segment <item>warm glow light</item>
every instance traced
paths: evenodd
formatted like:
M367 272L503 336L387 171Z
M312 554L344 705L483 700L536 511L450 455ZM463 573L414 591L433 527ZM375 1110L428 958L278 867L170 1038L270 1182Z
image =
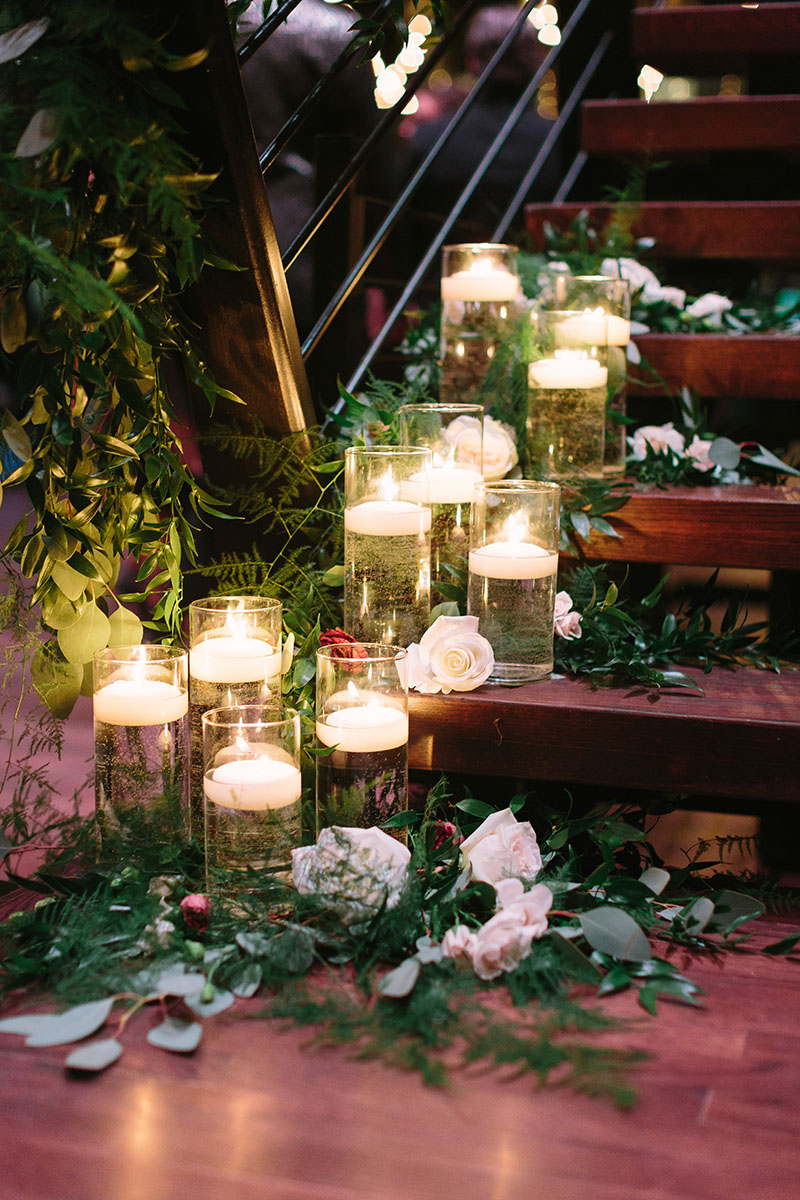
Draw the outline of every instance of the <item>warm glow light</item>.
M655 68L649 65L644 65L641 70L637 80L638 86L642 89L646 102L649 102L654 93L658 90L664 78L663 74Z
M406 106L401 110L401 114L404 116L412 115L418 111L419 107L419 100L416 96L412 96Z
M522 513L513 513L505 522L498 540L505 542L516 543L520 543L525 542L529 535L530 529L529 523L527 517Z
M561 33L559 28L555 25L547 24L539 31L538 40L546 45L553 46L560 44L561 40Z
M539 10L541 14L543 25L554 25L558 23L558 16L556 8L551 4L544 4Z
M411 19L408 25L409 32L416 34L421 34L426 38L432 31L432 26L430 20L422 14L418 14Z
M414 72L422 66L425 60L425 53L418 47L407 45L401 52L397 59L395 64L407 72Z
M376 78L386 69L386 65L381 55L377 53L371 60L371 65Z

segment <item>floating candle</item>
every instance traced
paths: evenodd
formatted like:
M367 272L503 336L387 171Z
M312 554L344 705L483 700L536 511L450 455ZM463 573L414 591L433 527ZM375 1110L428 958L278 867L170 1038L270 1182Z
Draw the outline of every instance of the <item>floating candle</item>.
M529 386L552 389L592 389L606 386L608 371L594 358L573 356L569 351L556 352L556 357L537 360L529 364Z
M412 474L402 489L409 498L421 499L425 496L431 504L462 504L471 502L475 486L482 481L482 475L477 471L452 465L444 467L433 467L427 472L419 472Z
M196 643L190 650L189 661L190 677L200 681L225 684L258 682L281 674L281 653L267 641L242 634L211 636Z
M205 775L203 785L205 795L208 800L222 807L246 811L263 811L283 808L295 803L300 799L302 788L301 773L292 762L275 759L264 753L257 756L224 762Z
M501 541L487 544L469 551L469 573L499 579L535 579L548 577L556 573L558 568L558 554L547 550L536 544L510 541Z
M345 509L344 518L345 530L350 533L380 536L401 536L422 534L428 531L431 525L430 508L405 500L368 500ZM419 472L420 477L424 477L424 472Z
M479 259L466 270L457 271L441 278L441 297L443 301L482 302L508 303L516 300L520 292L520 278L501 266L493 264L490 260Z
M163 724L181 719L188 711L188 694L175 685L160 680L138 679L116 679L101 688L93 695L94 720L114 725L147 726Z
M557 345L564 347L572 346L611 345L626 346L630 340L630 321L600 309L594 309L578 315L570 316L555 325L555 336Z
M408 740L408 716L395 707L378 703L366 703L339 709L328 713L323 720L317 720L316 729L318 740L326 746L336 746L341 751L356 753L372 753L394 749L406 744Z

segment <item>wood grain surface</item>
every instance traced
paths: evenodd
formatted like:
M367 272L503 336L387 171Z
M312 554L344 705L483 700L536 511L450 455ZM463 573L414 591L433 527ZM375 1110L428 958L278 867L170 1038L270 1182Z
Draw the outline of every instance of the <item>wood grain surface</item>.
M587 210L596 230L601 231L613 215L630 222L632 231L637 237L648 236L655 239L656 245L652 252L655 258L726 258L738 260L800 259L800 201L787 200L766 202L746 201L676 201L621 205L568 203L562 204L529 204L525 208L526 227L536 250L542 251L546 248L543 225L546 221L565 231L582 211Z
M688 5L663 9L636 9L631 16L631 48L634 55L649 61L654 55L658 61L693 61L699 56L748 55L756 51L760 55L786 55L800 52L800 4L785 1L780 3L718 4L711 7L703 5Z
M636 687L593 690L586 681L559 677L514 688L485 685L473 692L440 696L412 695L409 700L410 720L409 764L420 769L581 783L758 800L800 801L800 672L790 671L778 675L752 669L727 670L716 667L708 677L696 670L686 670L703 687L705 695L674 689L658 691Z
M800 374L800 337L783 334L699 334L652 333L637 335L634 339L646 364L638 372L634 369L628 390L633 394L659 395L653 380L653 370L662 378L669 392L679 392L683 385L692 388L704 397L740 397L754 399L796 399Z
M692 153L731 150L791 150L800 147L800 96L776 95L768 96L705 97L648 104L639 100L598 100L584 102L581 107L581 142L583 150L593 155L643 155L666 154L680 156Z
M3 1119L0 1123L1 1195L11 1200L381 1200L787 1200L796 1194L800 1167L800 998L798 963L741 952L719 961L678 956L678 966L707 991L703 1010L663 1002L655 1019L644 1013L629 993L610 998L603 1008L628 1022L624 1031L601 1035L604 1044L642 1049L652 1055L636 1072L640 1101L633 1111L616 1110L607 1103L474 1067L458 1075L448 1090L426 1088L415 1078L373 1062L354 1062L344 1051L303 1049L308 1035L247 1018L258 1006L253 1000L209 1021L201 1048L188 1058L157 1051L143 1040L154 1014L140 1014L124 1033L125 1055L101 1078L73 1079L63 1071L64 1048L27 1049L12 1035L0 1035ZM761 940L774 940L794 927L774 920L764 925Z
M800 569L800 488L737 486L723 487L674 487L634 492L624 506L611 515L611 521L622 537L614 538L593 531L589 542L581 543L587 558L606 561L649 562L704 566L725 566L770 569Z

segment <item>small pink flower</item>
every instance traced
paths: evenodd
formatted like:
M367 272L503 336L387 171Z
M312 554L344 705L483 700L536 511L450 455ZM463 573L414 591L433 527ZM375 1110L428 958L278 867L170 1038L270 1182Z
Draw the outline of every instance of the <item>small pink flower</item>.
M210 900L206 895L196 893L185 896L179 903L187 926L190 930L200 933L206 930L209 922L210 906Z
M449 839L453 839L454 844L460 844L463 840L463 835L459 833L457 826L452 822L441 820L435 822L436 832L432 849L435 851L440 847Z
M686 456L694 460L692 464L695 469L705 472L713 469L715 465L708 455L708 453L713 443L709 440L704 440L695 435L686 450Z
M566 591L560 591L556 596L554 611L554 629L556 634L566 640L573 640L578 639L582 636L581 621L581 615L572 611L572 599Z
M446 932L442 940L442 951L444 956L453 960L456 965L461 968L473 968L473 952L475 936L467 926L460 924L453 927Z

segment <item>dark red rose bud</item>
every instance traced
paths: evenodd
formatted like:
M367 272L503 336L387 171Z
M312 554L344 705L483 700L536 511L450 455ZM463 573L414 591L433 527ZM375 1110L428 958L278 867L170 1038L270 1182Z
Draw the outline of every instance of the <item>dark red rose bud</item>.
M180 901L180 905L187 927L196 932L202 932L206 930L209 922L210 906L210 899L202 894L189 894Z
M437 820L435 824L436 833L434 838L433 847L434 851L442 846L449 838L457 845L463 841L463 835L459 833L456 825L452 822L441 820Z
M345 659L364 659L369 656L362 646L356 644L358 640L338 627L334 627L323 632L320 636L320 647L331 647L330 656Z

